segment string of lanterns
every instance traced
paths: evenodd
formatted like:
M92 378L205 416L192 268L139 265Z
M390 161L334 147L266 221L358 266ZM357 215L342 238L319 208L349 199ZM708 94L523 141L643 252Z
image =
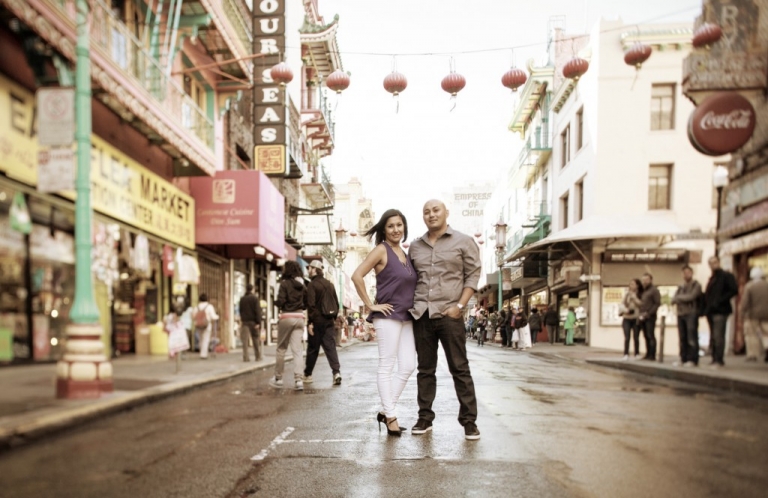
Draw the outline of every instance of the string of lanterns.
M704 48L708 49L722 37L722 30L718 25L711 23L704 23L694 31L692 43L695 48ZM455 108L457 94L466 87L466 78L455 70L453 58L450 60L450 73L441 80L441 88L449 94ZM652 48L648 45L637 41L624 53L624 61L627 65L632 66L639 70L652 54ZM396 63L393 63L393 70L383 79L383 88L394 96L399 111L399 95L406 90L408 83L406 76L397 71ZM576 82L589 70L589 62L583 58L575 56L566 62L562 69L562 75L566 78ZM527 82L527 74L521 69L513 66L501 76L501 82L503 86L515 92ZM327 87L339 95L351 85L350 75L338 68L326 78L325 82ZM293 73L287 63L282 61L271 68L270 75L274 81L283 86L293 81Z

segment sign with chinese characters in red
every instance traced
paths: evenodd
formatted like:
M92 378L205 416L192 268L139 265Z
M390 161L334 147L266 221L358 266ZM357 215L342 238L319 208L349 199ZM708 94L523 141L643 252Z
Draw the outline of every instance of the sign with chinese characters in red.
M257 145L255 148L255 169L269 175L284 175L286 167L286 147L283 145Z

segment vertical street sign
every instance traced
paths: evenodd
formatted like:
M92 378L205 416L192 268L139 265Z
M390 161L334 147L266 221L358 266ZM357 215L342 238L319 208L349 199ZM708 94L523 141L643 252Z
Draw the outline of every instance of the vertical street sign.
M44 87L37 90L36 95L38 119L38 143L43 146L70 146L74 143L75 120L75 88L49 87Z

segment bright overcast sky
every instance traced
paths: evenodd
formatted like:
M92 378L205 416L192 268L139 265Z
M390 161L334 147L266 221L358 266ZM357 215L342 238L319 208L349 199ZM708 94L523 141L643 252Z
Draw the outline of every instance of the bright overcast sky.
M566 15L566 31L571 34L588 32L600 17L620 18L626 23L693 21L701 9L701 0L472 0L389 0L380 2L365 0L319 0L319 7L327 23L340 14L338 40L345 70L351 72L351 86L344 93L337 108L335 151L324 161L334 183L346 183L351 176L360 178L366 195L371 198L377 216L390 207L401 209L411 222L413 237L425 230L420 213L424 201L451 191L454 186L495 182L513 160L521 143L507 128L514 105L513 94L501 85L501 75L512 65L512 49L471 53L460 52L513 47L516 66L524 68L528 59L545 60L548 18L555 15ZM400 97L400 109L396 115L393 97L383 89L383 78L392 71L393 56L373 54L404 54L397 57L397 70L408 78L408 87ZM449 70L450 53L454 53L455 67L467 80L466 88L458 94L456 109L450 112L449 96L439 84Z

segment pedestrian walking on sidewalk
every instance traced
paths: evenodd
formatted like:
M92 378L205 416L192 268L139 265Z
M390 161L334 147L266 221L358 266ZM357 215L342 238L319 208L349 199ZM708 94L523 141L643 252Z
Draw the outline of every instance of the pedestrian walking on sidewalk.
M310 263L308 270L311 281L307 287L307 302L309 318L308 343L303 381L305 384L314 382L312 376L321 346L324 351L333 375L333 385L340 385L342 381L339 362L334 335L335 320L340 308L335 286L323 276L323 266L320 261L315 260Z
M518 323L518 317L519 311L517 307L513 307L513 309L509 323L510 327L509 347L512 349L518 349L520 344L520 335Z
M577 320L574 307L569 307L566 318L564 323L565 337L565 345L568 346L574 345L573 336L574 338L574 331L576 324Z
M486 339L493 344L497 330L498 324L498 313L494 311L489 314L488 320L486 328Z
M432 407L436 393L436 374L438 354L438 344L442 345L453 381L460 407L458 421L464 427L466 440L476 440L481 437L476 425L477 411L477 399L468 361L462 319L463 309L476 291L481 269L478 245L471 237L453 229L447 223L448 211L442 201L430 199L423 207L423 218L428 230L423 236L412 243L409 249L409 254L418 275L413 307L411 313L415 320L414 331L418 361L418 392L419 418L412 430L412 434L423 434L431 430L435 414Z
M530 329L529 322L522 310L517 313L515 323L520 340L519 345L520 345L520 349L524 350L528 349L532 347L531 331Z
M253 342L255 358L257 362L262 360L261 328L262 314L259 297L253 293L254 287L252 284L246 284L246 294L240 298L239 305L239 311L241 324L240 331L243 353L243 362L250 362L248 349L249 345L249 340Z
M502 348L506 347L508 338L508 312L506 308L502 308L499 313L499 317L498 321L501 338L502 344Z
M286 352L290 348L293 359L293 388L297 390L303 390L303 353L302 340L305 324L305 313L308 299L301 268L297 261L287 260L284 266L280 281L277 298L275 304L280 311L278 318L278 331L275 368L275 374L269 384L276 388L282 388L284 384L283 378Z
M639 311L643 289L642 282L638 279L634 279L629 282L628 290L625 294L620 307L619 313L622 318L622 326L624 334L624 361L629 359L630 336L634 341L634 359L639 359L639 344L640 326L638 321L639 315Z
M698 329L701 303L703 295L701 285L693 277L693 269L686 264L682 269L684 282L677 290L671 302L677 306L679 343L680 347L680 364L687 367L698 366L699 356L699 338Z
M196 331L196 335L200 335L200 359L207 359L209 351L209 345L211 341L211 337L214 321L220 319L213 305L209 303L207 294L203 293L199 297L199 301L194 311L193 318Z
M733 311L730 300L738 293L737 283L733 275L721 268L718 256L712 256L708 262L712 273L706 287L705 296L705 312L710 329L710 346L712 353L711 367L718 368L724 365L725 340L726 328L728 317Z
M741 299L740 310L744 323L744 328L746 348L746 361L755 361L765 356L765 350L763 344L763 336L768 330L768 283L765 279L761 267L753 267L750 272L750 281L746 285ZM764 357L768 362L768 356Z
M483 346L484 344L487 324L487 318L486 311L481 307L477 314L477 329L475 334L478 346Z
M381 402L381 411L376 415L380 427L384 421L389 435L400 436L401 430L397 420L397 403L409 379L416 367L416 350L413 329L413 320L409 311L413 306L417 275L412 263L400 245L409 236L406 217L397 209L388 209L381 217L364 235L370 240L374 238L376 245L354 272L351 279L361 300L371 312L366 320L374 325L378 347L377 385ZM376 295L375 304L371 302L363 279L372 269L376 274Z
M639 309L640 313L638 319L639 325L642 329L646 345L646 355L643 360L656 360L656 346L655 329L657 318L657 312L661 302L660 292L653 283L653 276L649 273L644 273L642 277L642 285L643 291L641 295L641 301Z
M548 331L549 339L551 345L559 341L558 337L559 333L560 316L554 304L551 304L548 309L544 316L544 322Z
M528 323L530 330L531 339L532 345L536 345L538 336L542 329L542 317L539 313L537 308L533 307L531 310L531 313L528 318Z

